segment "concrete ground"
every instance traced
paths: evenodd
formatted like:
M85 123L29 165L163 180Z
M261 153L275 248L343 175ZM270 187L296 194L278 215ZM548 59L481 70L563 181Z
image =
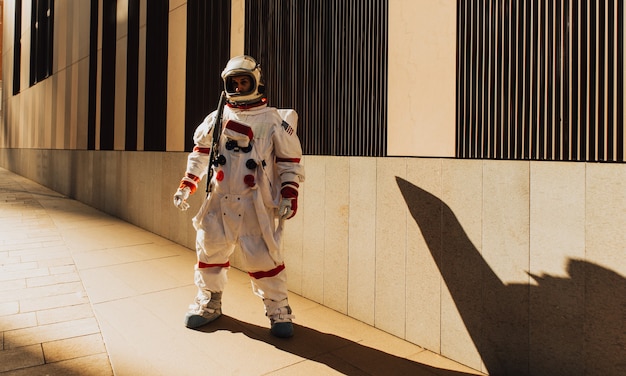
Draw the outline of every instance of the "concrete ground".
M289 299L295 315L295 337L288 339L277 339L270 336L262 302L252 294L247 274L233 268L229 273L230 280L223 297L224 316L199 330L185 329L182 319L195 293L193 282L194 251L75 201L0 167L0 375L314 375L476 375L480 373L292 293Z

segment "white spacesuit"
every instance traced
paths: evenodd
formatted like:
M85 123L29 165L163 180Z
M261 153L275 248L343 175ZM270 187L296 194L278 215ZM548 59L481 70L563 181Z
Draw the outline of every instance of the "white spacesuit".
M272 334L279 337L293 336L292 313L287 300L287 283L280 240L284 221L296 214L299 183L304 182L304 169L300 162L302 155L301 144L296 133L297 115L294 110L278 110L267 105L260 67L253 58L243 55L231 59L222 73L227 101L223 111L222 132L213 167L213 174L210 184L210 192L193 221L197 233L196 246L198 262L195 268L195 282L198 287L198 293L185 318L185 325L190 328L202 326L221 316L221 297L227 278L229 259L237 244L241 248L243 266L251 277L253 292L263 299L267 316L270 320ZM213 136L213 125L218 114L217 110L207 116L194 133L195 147L189 155L186 172L174 197L174 204L184 211L189 207L185 200L195 191L200 180L207 174Z

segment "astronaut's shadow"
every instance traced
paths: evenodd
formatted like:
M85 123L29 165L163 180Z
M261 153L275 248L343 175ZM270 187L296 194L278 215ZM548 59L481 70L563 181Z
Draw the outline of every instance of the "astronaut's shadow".
M438 368L419 363L362 345L356 342L331 334L321 332L298 324L294 324L294 337L286 339L276 338L271 335L268 328L248 323L227 315L223 315L213 322L196 330L208 333L227 331L234 333L242 333L251 339L264 342L284 351L325 365L343 374L351 376L382 375L380 376L409 375L418 376L422 375L457 376L470 375L466 373Z
M626 277L604 267L584 260L567 259L567 276L535 275L529 273L529 283L504 284L497 276L468 237L452 210L439 198L397 176L396 180L412 216L416 222L468 332L490 375L626 375Z

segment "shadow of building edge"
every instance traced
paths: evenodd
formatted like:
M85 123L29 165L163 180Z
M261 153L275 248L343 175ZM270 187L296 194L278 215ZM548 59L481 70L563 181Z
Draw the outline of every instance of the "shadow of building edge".
M401 178L395 178L413 218L416 222L467 329L490 375L626 375L626 279L613 271L587 261L570 259L567 270L570 278L563 278L546 275L529 275L537 284L504 284L492 270L469 239L451 209L437 197Z

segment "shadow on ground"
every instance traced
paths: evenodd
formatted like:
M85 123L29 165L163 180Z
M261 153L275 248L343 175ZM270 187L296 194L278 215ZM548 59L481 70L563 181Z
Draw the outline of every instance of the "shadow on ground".
M281 350L325 365L343 374L351 376L382 375L380 376L410 375L419 376L423 375L456 376L468 375L467 373L459 372L433 367L419 363L375 349L360 344L335 335L320 332L310 328L294 324L294 337L287 339L274 338L267 328L244 322L223 314L219 319L206 326L196 329L203 332L210 333L221 331L229 331L233 333L241 333L252 339L265 342Z
M452 210L439 198L403 179L395 178L405 200L422 234L469 333L490 375L626 375L626 279L612 270L583 260L569 259L567 266L568 278L529 274L534 284L505 284L496 275L469 239Z

